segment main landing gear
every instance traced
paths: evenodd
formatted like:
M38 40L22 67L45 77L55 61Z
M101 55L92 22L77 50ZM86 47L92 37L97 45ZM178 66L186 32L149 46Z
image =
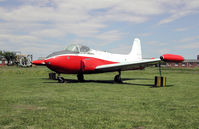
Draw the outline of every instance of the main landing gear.
M118 83L122 83L121 75L121 71L117 71L120 73L114 77L114 82Z
M82 82L86 80L84 80L84 75L81 73L80 72L77 76L78 81Z
M114 77L114 82L117 83L122 83L121 75L121 71L117 71L120 73ZM84 75L82 73L78 73L80 74L77 74L77 78L79 82L84 82L85 80L84 79ZM60 75L59 73L57 77L58 83L64 83L65 81L65 79L64 78L60 76Z

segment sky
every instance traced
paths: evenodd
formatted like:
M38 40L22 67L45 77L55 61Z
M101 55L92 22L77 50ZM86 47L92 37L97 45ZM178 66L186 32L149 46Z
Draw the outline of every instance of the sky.
M44 57L55 51L63 50L68 45L74 43L83 44L88 46L91 48L114 53L128 54L130 51L135 37L141 39L143 57L147 58L154 57L159 57L163 54L169 53L172 54L179 54L188 59L195 59L199 52L199 0L119 0L0 0L0 50L13 51L20 51L24 54L33 54L34 59L40 57Z

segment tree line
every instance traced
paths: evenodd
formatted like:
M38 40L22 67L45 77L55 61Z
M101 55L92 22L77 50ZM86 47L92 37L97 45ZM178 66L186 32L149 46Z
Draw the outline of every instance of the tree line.
M4 51L0 50L0 59L2 60L4 57L6 59L8 63L7 64L7 65L11 65L16 61L16 57L17 57L15 52L8 51Z

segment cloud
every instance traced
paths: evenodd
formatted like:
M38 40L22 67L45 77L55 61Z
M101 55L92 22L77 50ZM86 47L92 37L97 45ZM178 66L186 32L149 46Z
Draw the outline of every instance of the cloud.
M22 43L26 44L24 43L39 41L39 40L42 41L36 37L27 35L18 35L4 34L0 34L0 41L6 41L14 43Z
M199 36L195 35L197 36L194 36L186 37L180 40L176 40L175 42L181 45L178 45L174 48L177 50L188 50L193 49L191 50L196 49L198 49L199 48L199 44L198 39L199 41Z
M124 34L125 33L122 33L116 30L112 30L110 31L106 31L108 32L101 33L95 36L97 39L103 40L109 42L115 41L116 40L120 40Z
M190 28L185 27L183 28L177 28L173 30L176 32L183 32L188 30Z
M161 48L163 49L158 49L156 53L159 53L156 55L161 54L165 54L173 52L171 49L165 48Z
M186 37L183 39L175 41L176 42L183 43L187 43L185 42L189 43L199 39L199 36L192 36L190 37Z
M157 41L149 41L145 43L153 46L164 46L168 45L168 43Z
M41 56L45 56L51 52L56 51L54 50L59 50L64 49L62 48L64 47L59 44L54 44L50 43L46 40L44 40L34 36L24 35L20 35L4 34L0 34L0 45L3 50L16 51L20 51L24 54L34 54L34 59Z
M111 49L111 52L118 54L126 54L130 53L132 45L120 45Z
M120 2L118 2L117 6L115 6L112 10L112 12L121 12L133 14L142 15L153 15L162 13L161 3L156 1L156 0L147 1L147 0L132 1L130 0L126 1L120 0Z
M192 42L194 43L190 43L182 45L176 47L176 49L185 50L190 49L194 50L192 49L199 49L199 42Z
M151 36L153 34L151 33L142 33L135 35L139 37L144 37Z
M46 45L50 37L52 40L49 46L49 51L56 47L57 47L57 40L61 40L63 41L68 40L69 42L73 40L80 39L92 38L93 41L98 40L105 45L109 44L114 41L123 39L126 35L126 33L121 31L121 28L118 24L118 27L112 27L112 24L122 23L123 24L129 23L134 25L135 24L143 24L148 21L157 16L169 15L166 18L161 20L158 24L164 24L169 23L193 13L197 13L199 6L198 0L183 1L179 0L149 0L151 1L145 0L134 1L130 0L94 0L96 1L88 0L27 0L17 0L13 2L11 7L7 8L7 6L11 3L4 0L0 0L2 2L4 2L5 6L0 6L0 38L1 44L4 44L4 48L13 48L9 46L21 46L20 51L28 44L36 49L37 46L39 51L43 46L41 45ZM147 36L152 35L149 33L143 33L137 36ZM175 30L178 31L183 31L183 28ZM34 53L33 49L29 49L30 51ZM36 46L33 45L35 42Z
M189 10L184 10L186 11L177 11L173 13L172 14L171 16L165 19L160 21L159 24L164 24L172 22L182 17L186 16L191 13L193 12Z
M164 24L169 23L181 18L186 16L190 14L197 13L198 13L199 3L199 1L197 0L192 0L186 1L176 0L175 2L171 0L168 0L165 4L167 5L170 10L169 9L168 14L170 14L170 16L165 19L162 20L157 24L161 25L159 24Z

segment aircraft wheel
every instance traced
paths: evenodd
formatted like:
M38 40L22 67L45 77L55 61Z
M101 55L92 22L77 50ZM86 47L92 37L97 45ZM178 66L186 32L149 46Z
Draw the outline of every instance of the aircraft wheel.
M83 74L79 74L77 75L78 81L83 82L84 80L84 75Z
M65 81L63 77L59 77L57 78L59 83L64 83Z
M122 80L120 75L116 75L114 79L115 82L118 83L122 83Z

